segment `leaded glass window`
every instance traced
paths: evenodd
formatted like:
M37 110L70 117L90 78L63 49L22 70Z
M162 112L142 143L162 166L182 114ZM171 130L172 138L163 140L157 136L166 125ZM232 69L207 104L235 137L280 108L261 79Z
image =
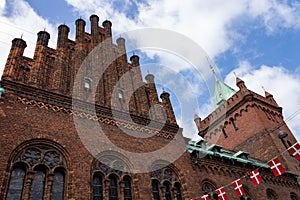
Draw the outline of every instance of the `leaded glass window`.
M54 175L54 179L52 187L52 192L51 199L54 200L63 200L64 198L64 182L65 176L63 172L59 171L56 171Z
M15 152L16 156L12 161L13 164L11 173L7 188L8 188L6 195L6 200L14 200L25 199L24 195L29 195L29 200L41 200L45 197L51 197L51 200L64 200L65 187L66 183L65 182L66 177L65 171L67 164L66 160L64 156L56 147L47 144L43 144L44 141L42 139L36 144L28 145L21 147ZM28 187L24 187L25 183L32 183L25 186ZM52 177L54 181L50 181ZM27 166L25 167L21 167L19 166ZM49 141L45 141L46 143Z
M43 199L44 194L45 180L46 175L44 170L42 169L37 169L39 170L35 170L34 177L31 188L30 195L30 200L39 200Z
M25 176L25 170L22 168L16 168L11 172L11 176L8 191L6 199L9 200L13 199L14 200L21 200L23 188Z
M159 189L158 182L155 180L153 180L152 183L152 191L154 200L160 200Z
M267 200L276 200L277 199L275 194L272 190L268 189L267 192Z
M181 189L181 187L179 183L177 183L175 184L176 194L176 199L178 200L182 200Z
M170 187L170 183L169 182L165 182L164 184L165 188L165 196L166 200L172 200L172 197Z
M117 180L115 176L110 176L110 180L109 195L109 200L118 200L118 195L117 184Z
M93 178L93 200L103 200L103 189L102 176L99 174L95 174Z
M124 180L124 186L125 184L124 191L124 200L132 200L131 185L131 181L129 177L125 177Z

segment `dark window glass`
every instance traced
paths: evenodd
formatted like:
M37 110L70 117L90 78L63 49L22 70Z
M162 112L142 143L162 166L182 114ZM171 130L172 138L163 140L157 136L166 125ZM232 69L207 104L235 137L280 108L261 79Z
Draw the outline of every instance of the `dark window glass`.
M292 193L290 195L291 200L298 200L298 198L296 194Z
M208 194L216 190L216 189L212 184L208 182L204 182L202 185L202 191L204 194Z
M52 190L52 194L51 199L54 200L63 200L64 198L64 181L65 177L63 172L57 171L59 172L55 172L54 181L53 180Z
M45 172L43 170L39 169L40 170L36 170L34 176L30 193L30 200L42 200L44 195L45 177Z
M158 182L156 181L152 181L152 188L153 196L154 200L160 200L159 189Z
M267 193L267 200L276 200L276 197L274 193L270 190L268 190Z
M103 200L103 188L102 179L101 175L97 174L95 174L93 178L93 200Z
M170 188L170 184L166 182L165 181L164 187L165 185L165 196L166 200L172 200L172 197Z
M110 179L109 195L109 200L118 200L118 196L117 185L117 181L115 177L113 176L111 176Z
M176 199L178 200L182 200L181 189L180 188L180 184L178 183L175 184L176 192Z
M132 200L131 186L131 182L130 178L126 177L124 180L125 187L124 188L124 199L127 200Z
M22 196L23 184L24 186L25 170L22 168L16 168L12 171L11 176L8 191L6 200L20 200Z

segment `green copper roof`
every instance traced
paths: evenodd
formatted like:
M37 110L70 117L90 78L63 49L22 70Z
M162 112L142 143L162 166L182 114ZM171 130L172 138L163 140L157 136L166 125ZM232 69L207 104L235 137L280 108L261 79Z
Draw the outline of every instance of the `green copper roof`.
M217 80L215 86L214 94L213 99L213 110L214 110L220 106L223 103L227 100L234 94L236 93L236 91L226 84L222 82L219 80Z
M238 162L259 167L269 168L270 167L266 164L256 160L248 157L249 154L245 152L241 151L240 151L236 153L231 151L225 150L220 146L215 144L207 145L207 141L203 139L202 140L194 141L189 141L186 147L188 153L192 153L195 151L197 152L204 157L208 155L215 157L224 158Z

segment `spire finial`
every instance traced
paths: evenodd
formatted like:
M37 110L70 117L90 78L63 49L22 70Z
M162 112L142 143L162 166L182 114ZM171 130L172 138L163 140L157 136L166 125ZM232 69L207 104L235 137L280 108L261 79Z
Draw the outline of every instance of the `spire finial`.
M237 77L236 72L234 70L233 73L235 77L236 79Z
M23 32L21 35L21 40L23 37Z
M264 87L265 86L261 86L261 88L262 88L265 93L266 91Z
M210 60L208 56L206 56L206 58L209 64L211 70L215 78L215 80L218 80L218 77L217 77L215 69Z

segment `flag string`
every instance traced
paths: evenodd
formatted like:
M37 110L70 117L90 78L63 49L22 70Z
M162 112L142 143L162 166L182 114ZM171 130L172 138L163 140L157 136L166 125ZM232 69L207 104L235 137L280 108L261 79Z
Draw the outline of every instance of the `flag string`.
M236 181L240 179L244 179L248 177L249 177L250 170L248 173L243 176L234 180L231 182L227 184L222 186L215 190L215 191L219 189L220 188L224 188L224 189L229 187L230 186ZM296 145L297 143L296 141L296 143L292 145L292 146L287 149L283 151L278 155L269 160L267 163L269 163L280 156L281 156L286 152L292 147ZM202 198L204 194L201 196L197 196L197 198ZM257 167L256 169L258 170L262 168L263 167ZM195 197L194 199L196 200Z
M298 144L297 141L296 143L292 145L288 148L283 151L279 154L274 157L267 162L269 166L269 169L270 167L272 171L273 170L270 166L269 163L273 161L284 154L286 152L297 144ZM245 178L249 177L250 171L248 173L243 176L239 178L234 180L231 182L227 184L222 186L215 190L216 191L221 188L227 188L233 184L236 181L240 179L247 179ZM281 123L272 129L266 134L270 134L272 133L284 125L285 125L285 122L284 122L282 123ZM299 114L300 113L297 113L300 109L293 114L292 115L293 117L288 119L290 120L295 117L295 116ZM197 196L197 198L200 198L205 200L205 198L201 198L205 196L204 194L201 196ZM262 166L255 168L258 170L264 167L262 167ZM278 176L282 175L283 174L279 174ZM282 164L280 163L279 163L280 165ZM283 175L285 172L284 170L284 172ZM196 200L195 197L194 199ZM275 164L274 166L276 166ZM295 114L296 112L296 115ZM276 168L277 170L277 167ZM225 195L225 192L224 193Z

